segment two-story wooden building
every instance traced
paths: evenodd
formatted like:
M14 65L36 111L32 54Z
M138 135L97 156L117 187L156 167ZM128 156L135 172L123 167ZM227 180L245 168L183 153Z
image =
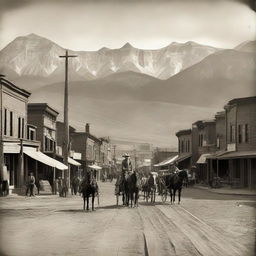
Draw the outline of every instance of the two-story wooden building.
M37 170L38 180L48 180L52 186L56 177L63 177L63 170L68 168L60 162L61 161L56 160L56 147L57 137L56 132L57 128L56 127L57 117L59 113L51 107L46 103L28 103L28 122L33 125L37 127L36 140L40 141L41 145L41 151L44 155L48 156L51 161L56 163L58 167L53 169L53 165L49 165L38 162Z
M187 129L185 130L181 130L176 133L176 135L178 139L178 147L179 157L175 160L178 165L179 168L182 169L191 169L192 163L192 133L191 129Z
M71 142L72 140L71 150L76 152L80 152L81 154L81 160L79 161L82 165L83 169L87 168L91 168L95 170L97 170L97 178L99 179L101 172L102 166L101 168L102 163L100 162L101 156L101 150L100 152L101 144L101 139L95 136L90 133L90 125L87 123L85 127L85 132L75 132L71 134Z
M69 148L70 150L69 154L68 161L70 172L70 179L72 182L73 177L78 175L79 177L80 175L80 169L81 163L78 161L82 159L81 158L80 156L82 154L79 152L75 152L71 150L72 146L72 136L76 131L75 127L69 126L69 134L70 144ZM56 144L57 142L56 151L56 158L61 161L63 162L63 151L64 143L65 131L65 127L63 122L57 121L56 126ZM78 155L80 157L75 157Z
M226 147L224 152L222 152L216 156L217 163L216 170L218 177L223 162L226 162L227 167L226 174L228 176L232 186L250 188L256 188L256 97L249 97L245 98L238 98L230 101L224 106L225 112L225 143Z
M39 180L38 171L38 163L44 166L50 166L53 168L65 169L66 167L62 164L47 156L40 151L41 147L41 143L37 138L37 126L33 124L28 124L28 101L30 93L18 87L6 79L1 79L0 97L1 113L1 142L4 161L3 166L1 166L1 178L8 181L10 187L10 191L23 192L27 177L30 171L34 173L37 181Z

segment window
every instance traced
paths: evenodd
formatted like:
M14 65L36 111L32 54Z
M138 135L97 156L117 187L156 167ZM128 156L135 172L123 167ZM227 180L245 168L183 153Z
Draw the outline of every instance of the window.
M48 140L45 136L44 138L44 151L47 151L48 147Z
M14 112L10 111L10 136L13 136L13 113Z
M18 121L18 138L21 138L21 119L19 116Z
M249 142L249 129L248 124L245 124L245 141L246 143Z
M4 135L7 135L7 109L4 109Z
M199 134L199 146L202 147L203 145L203 134Z
M33 130L29 130L29 139L31 140L35 140L35 131Z
M181 141L181 151L183 154L184 150L184 141Z
M24 118L22 118L22 129L21 130L22 134L21 135L23 139L24 137Z
M249 138L248 131L248 124L240 125L242 124L238 125L238 143L247 143L248 141L248 136Z
M243 135L242 137L242 125L238 125L238 143L242 143L243 140L242 139Z
M236 137L235 132L235 126L234 125L230 125L230 142L235 142L235 135Z
M217 136L217 140L216 145L217 143L217 148L220 148L220 139L218 134Z
M190 140L188 140L188 152L190 152Z

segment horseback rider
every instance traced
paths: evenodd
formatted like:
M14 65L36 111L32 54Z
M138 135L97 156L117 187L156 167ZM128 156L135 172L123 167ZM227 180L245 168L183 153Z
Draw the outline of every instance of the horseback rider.
M130 155L126 153L126 154L123 155L124 159L125 158L122 162L122 179L124 180L127 176L128 175L129 175L132 170L132 164L130 159Z

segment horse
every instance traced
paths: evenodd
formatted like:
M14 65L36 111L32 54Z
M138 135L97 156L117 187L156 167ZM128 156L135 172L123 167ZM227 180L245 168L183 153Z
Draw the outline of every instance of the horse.
M126 193L126 205L129 206L129 202L131 203L131 207L133 207L133 202L134 204L134 206L138 206L138 200L139 188L137 182L138 179L135 172L131 173L126 180L126 187L125 185Z
M80 181L81 180L77 177L74 177L71 182L71 192L72 196L74 193L76 195L77 194Z
M156 185L153 176L150 176L147 180L145 185L144 183L144 190L146 194L146 200L148 203L148 199L151 198L151 203L155 202Z
M175 196L177 189L178 191L178 195L179 199L178 200L178 204L180 204L181 192L183 185L184 180L188 180L188 175L186 171L187 170L181 170L177 173L173 174L167 176L166 179L166 184L169 189L171 198L170 200L172 204L173 203L175 202ZM172 192L173 190L173 194Z
M98 191L98 187L96 182L94 179L90 179L90 175L85 175L80 184L80 188L79 190L81 194L82 192L84 204L83 205L83 209L85 212L85 200L87 203L86 211L87 210L88 212L89 208L89 198L91 195L92 199L92 211L94 211L94 203L95 195Z
M124 177L118 176L117 180L116 181L115 187L116 203L117 207L119 204L119 196L122 195L122 201L124 206L125 204L125 188L124 190L125 185L125 181Z

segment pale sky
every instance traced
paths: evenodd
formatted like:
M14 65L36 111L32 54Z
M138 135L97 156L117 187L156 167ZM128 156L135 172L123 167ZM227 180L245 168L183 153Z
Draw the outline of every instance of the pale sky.
M204 44L225 48L232 48L244 41L256 39L256 14L244 1L220 0L184 0L180 1L166 0L99 0L90 1L74 0L0 0L1 5L0 34L0 50L18 36L23 36L32 33L48 38L63 47L74 50L97 50L102 47L119 48L128 41L135 47L145 49L155 49L163 47L174 41L179 42L193 41Z

